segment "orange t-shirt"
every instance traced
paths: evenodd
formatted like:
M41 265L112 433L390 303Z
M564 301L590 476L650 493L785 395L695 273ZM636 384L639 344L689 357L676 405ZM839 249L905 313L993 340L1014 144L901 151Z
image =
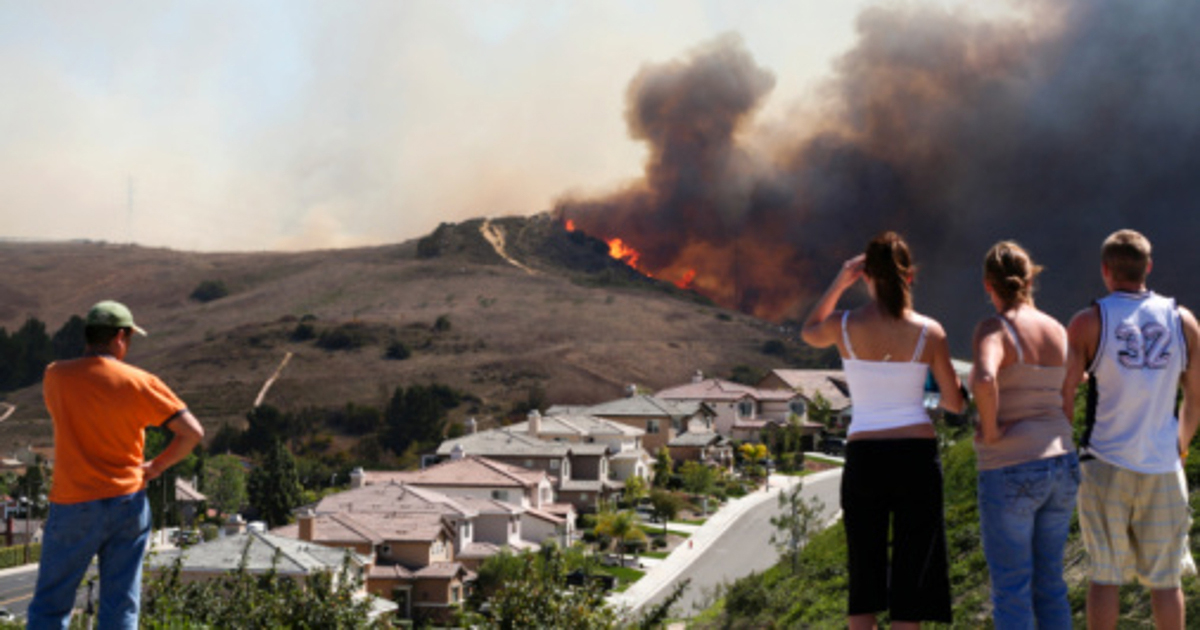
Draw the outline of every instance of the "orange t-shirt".
M43 385L44 400L53 420L55 445L55 464L50 502L69 504L121 496L135 492L143 488L144 430L147 426L160 425L187 407L157 376L111 357L92 356L53 363L46 369Z

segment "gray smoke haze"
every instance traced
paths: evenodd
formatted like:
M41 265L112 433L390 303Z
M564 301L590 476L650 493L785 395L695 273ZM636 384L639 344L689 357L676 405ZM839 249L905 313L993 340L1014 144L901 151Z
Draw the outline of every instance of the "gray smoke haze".
M1024 244L1047 269L1040 283L1039 304L1063 319L1103 291L1097 264L1100 241L1111 231L1127 226L1144 232L1155 245L1154 288L1200 308L1200 285L1188 281L1190 270L1200 265L1199 235L1200 173L1200 49L1193 44L1200 4L1162 1L1081 0L1021 3L1022 15L988 19L934 7L909 5L869 8L857 19L858 43L838 61L836 78L805 109L818 115L765 129L752 118L775 82L734 36L715 40L677 61L645 66L628 87L627 122L632 136L651 145L643 180L601 198L563 198L555 211L584 231L606 238L619 237L640 251L643 268L672 281L695 268L695 288L720 302L770 318L797 317L823 289L842 260L860 251L870 236L889 228L907 236L918 262L917 307L947 321L962 345L971 325L987 309L980 284L981 256L995 240L1013 238Z

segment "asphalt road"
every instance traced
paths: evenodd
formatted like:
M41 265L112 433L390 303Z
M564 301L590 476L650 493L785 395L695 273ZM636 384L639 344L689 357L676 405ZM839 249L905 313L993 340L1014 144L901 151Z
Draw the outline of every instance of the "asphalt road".
M769 519L779 513L777 500L770 500L750 509L736 521L716 540L711 543L677 580L692 579L691 585L673 608L673 616L690 617L714 603L716 588L720 585L768 568L778 562L778 552L769 541L774 530ZM832 515L840 511L839 490L842 476L838 475L805 484L804 497L815 496L825 504L826 514ZM670 584L649 600L642 611L664 600L675 584Z
M7 570L0 573L0 608L4 608L18 617L23 619L34 592L37 578L37 565L28 565L20 568ZM86 605L87 589L86 575L77 593L76 606L81 609ZM93 570L89 570L89 576L93 574Z

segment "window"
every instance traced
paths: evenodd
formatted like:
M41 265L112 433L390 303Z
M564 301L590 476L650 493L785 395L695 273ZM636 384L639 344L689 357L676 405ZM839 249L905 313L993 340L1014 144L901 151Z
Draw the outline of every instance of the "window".
M390 545L386 544L380 546L380 551L379 549L381 555L390 556L392 551Z
M560 467L560 460L554 459L550 461L550 469L553 470L558 470Z
M798 416L804 416L806 411L806 403L802 400L793 400L790 404L790 411Z
M753 417L754 411L754 403L750 400L744 400L738 403L738 412L739 416L747 418Z
M452 587L451 592L451 603L459 603L461 596L461 586L456 585Z
M493 490L491 493L492 500L493 499L507 502L509 499L509 495L508 491L504 490Z
M527 468L533 468L534 464L532 459L527 459L525 460L524 461L524 467Z
M659 420L648 420L646 427L646 434L658 434L660 430Z

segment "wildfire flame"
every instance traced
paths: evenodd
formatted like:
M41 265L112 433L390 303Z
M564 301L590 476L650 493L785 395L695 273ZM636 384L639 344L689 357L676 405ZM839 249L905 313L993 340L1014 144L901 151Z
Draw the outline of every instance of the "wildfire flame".
M609 248L609 255L616 260L620 260L644 275L655 278L659 277L639 264L641 255L639 251L621 239L616 237L605 241ZM680 289L691 290L697 275L696 269L688 268L680 278L670 281ZM573 232L577 229L573 219L564 219L563 224L564 229L569 232Z

